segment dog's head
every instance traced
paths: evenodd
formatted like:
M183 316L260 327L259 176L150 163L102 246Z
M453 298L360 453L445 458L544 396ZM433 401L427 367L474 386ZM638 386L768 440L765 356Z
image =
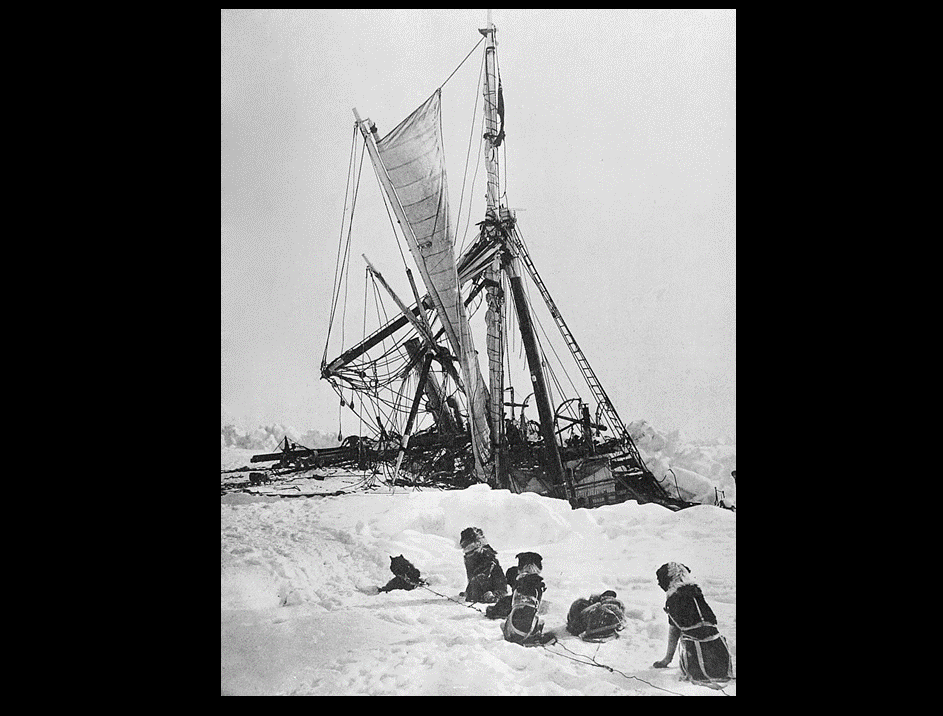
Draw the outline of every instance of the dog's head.
M463 529L460 535L460 546L463 548L476 542L486 542L483 532L480 528L473 527Z
M660 587L665 591L668 590L672 582L676 580L679 575L690 574L691 570L683 564L672 562L661 565L656 572L656 578Z
M402 555L395 557L391 556L390 570L394 575L413 580L418 579L420 574L418 569Z
M516 581L518 577L519 571L516 566L511 566L506 572L506 580L509 587L513 589Z
M535 567L538 574L542 571L542 559L541 555L535 552L523 552L517 554L516 557L518 560L518 568L520 573L529 572L533 572Z

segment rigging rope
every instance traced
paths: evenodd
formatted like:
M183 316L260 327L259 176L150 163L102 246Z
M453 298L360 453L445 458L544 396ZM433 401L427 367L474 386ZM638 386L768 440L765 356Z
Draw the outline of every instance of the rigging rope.
M322 365L326 362L326 358L329 344L331 328L333 324L339 290L338 274L341 260L344 229L344 225L346 220L347 204L351 180L351 175L356 154L356 137L357 129L355 124L353 131L351 153L349 159L347 180L345 184L345 194L341 225L339 235L337 255L335 261L335 271L332 292L332 298L331 309L329 317L329 323L323 356L322 357Z
M469 192L470 196L473 194L482 155L482 145L484 140L483 135L479 138L479 144L477 152L476 168L474 173L471 187ZM468 230L470 225L471 211L471 207L469 207L466 222L466 226L463 235L462 242L460 248L460 255L464 252L468 234ZM483 130L484 119L482 117L482 128Z
M549 336L543 327L535 311L533 311L532 304L529 293L528 284L524 283L527 296L527 300L531 307L531 312L550 346L551 350L554 354L574 392L579 396L579 392L569 375L562 361L557 353ZM518 226L517 226L517 233L520 242L525 251L529 254L529 250L524 242L523 237ZM540 343L538 338L538 345ZM541 350L543 353L542 345Z
M455 69L437 89L438 92L445 85L464 63L484 40L485 36L483 35L481 39L478 42Z
M557 353L549 336L543 327L539 319L534 311L535 319L539 327L558 362L573 391L580 397L578 391L568 373L562 361ZM548 369L551 373L562 395L564 392L550 366L548 361ZM546 361L546 355L543 349L543 345L538 338L537 342L542 354Z
M475 101L470 131L468 147L466 155L466 163L463 175L463 180L456 220L456 232L460 224L460 220L468 169L472 139L474 135L474 130L475 122L477 115L478 93L476 90L475 97ZM481 78L484 68L484 55L483 53L482 60L477 86L481 85ZM470 216L471 208L471 193L468 210Z
M541 358L541 362L545 372L549 375L553 383L558 390L561 401L566 394L561 385L548 359L539 336L535 330L534 337ZM525 301L528 306L528 310L532 318L540 328L546 338L549 345L570 384L579 397L578 392L572 382L567 372L542 326L533 308L533 303L530 298L527 282L523 282L525 293ZM551 409L553 409L553 399L550 393L550 385L547 385L548 398L551 404Z
M362 168L365 152L366 145L364 144L361 153L360 163L358 167L355 187L351 205L350 221L348 227L348 233L344 256L341 266L341 270L344 278L344 302L342 314L341 337L341 345L344 346L346 327L346 318L347 300L349 284L349 261L353 221L359 190L360 179L362 175Z

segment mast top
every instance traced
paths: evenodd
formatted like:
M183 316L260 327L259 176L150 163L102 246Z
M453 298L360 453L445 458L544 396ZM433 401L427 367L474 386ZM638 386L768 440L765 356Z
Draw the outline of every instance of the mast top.
M489 8L487 11L487 24L486 28L479 28L479 32L486 37L490 34L493 41L494 35L496 29L492 21L491 11Z

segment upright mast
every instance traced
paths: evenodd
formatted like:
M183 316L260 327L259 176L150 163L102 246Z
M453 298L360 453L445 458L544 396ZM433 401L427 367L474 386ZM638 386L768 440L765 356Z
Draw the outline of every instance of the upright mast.
M485 138L484 151L488 181L487 182L487 209L497 217L499 202L499 182L498 149L503 138L499 136L498 121L498 106L499 100L495 53L496 49L495 28L491 20L491 11L488 9L488 28L478 30L486 37L484 78L483 82Z
M489 368L490 422L495 459L494 480L499 487L506 486L506 452L504 448L504 376L503 372L504 352L504 298L501 286L501 269L500 258L497 254L492 264L484 273L487 285L486 302L487 349ZM488 20L486 29L478 30L486 37L484 77L482 86L484 119L484 137L483 150L487 174L487 217L497 221L499 210L499 183L498 147L501 140L498 136L498 94L495 52L495 28L491 20L491 11L488 9Z
M504 247L486 273L488 281L487 301L488 349L492 423L498 457L496 473L499 482L503 482L506 461L501 454L503 446L503 365L504 345L502 269L506 272L517 314L540 420L541 434L544 445L544 466L555 486L564 485L563 469L554 431L553 411L550 403L538 349L515 252L507 243L513 227L513 219L509 211L500 205L498 150L504 138L503 97L496 68L495 49L495 29L488 10L488 27L479 31L486 37L484 78L483 89L485 134L484 152L488 177L487 198L487 219L482 230L499 233L497 237Z

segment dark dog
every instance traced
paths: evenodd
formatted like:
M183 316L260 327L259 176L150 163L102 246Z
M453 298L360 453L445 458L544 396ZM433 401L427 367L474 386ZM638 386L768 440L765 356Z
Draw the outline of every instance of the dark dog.
M482 531L478 528L467 528L461 532L460 543L464 552L464 561L468 582L464 595L467 602L494 602L507 593L507 580L498 560L495 550L488 544Z
M535 574L540 575L542 571L542 556L534 552L523 552L517 554L518 566L509 568L506 573L506 581L513 593L516 581L519 577L529 574ZM512 595L501 596L494 605L486 609L486 617L494 619L508 617L512 609Z
M732 661L725 638L718 632L716 616L706 601L700 587L690 577L690 569L683 564L671 562L663 565L655 572L659 586L667 593L665 609L669 620L669 631L668 644L665 658L652 665L657 668L664 668L668 666L679 643L681 647L680 664L683 678L692 682L706 685L721 684L735 678Z
M399 589L404 590L411 590L424 583L419 570L401 555L394 557L390 557L391 562L390 569L395 576L384 586L378 588L378 592L388 592Z
M250 480L250 485L253 486L259 485L263 483L271 483L271 477L265 473L259 472L250 472L249 476Z
M541 576L535 573L526 573L519 576L515 582L514 590L511 599L511 607L510 612L502 626L502 630L505 640L524 645L542 644L553 638L552 634L543 635L543 621L537 618L543 594L546 590L546 586Z
M578 599L572 604L568 614L566 628L568 632L581 638L585 641L603 641L616 637L625 626L624 604L618 600L616 592L608 590L599 595L592 595L587 599Z

